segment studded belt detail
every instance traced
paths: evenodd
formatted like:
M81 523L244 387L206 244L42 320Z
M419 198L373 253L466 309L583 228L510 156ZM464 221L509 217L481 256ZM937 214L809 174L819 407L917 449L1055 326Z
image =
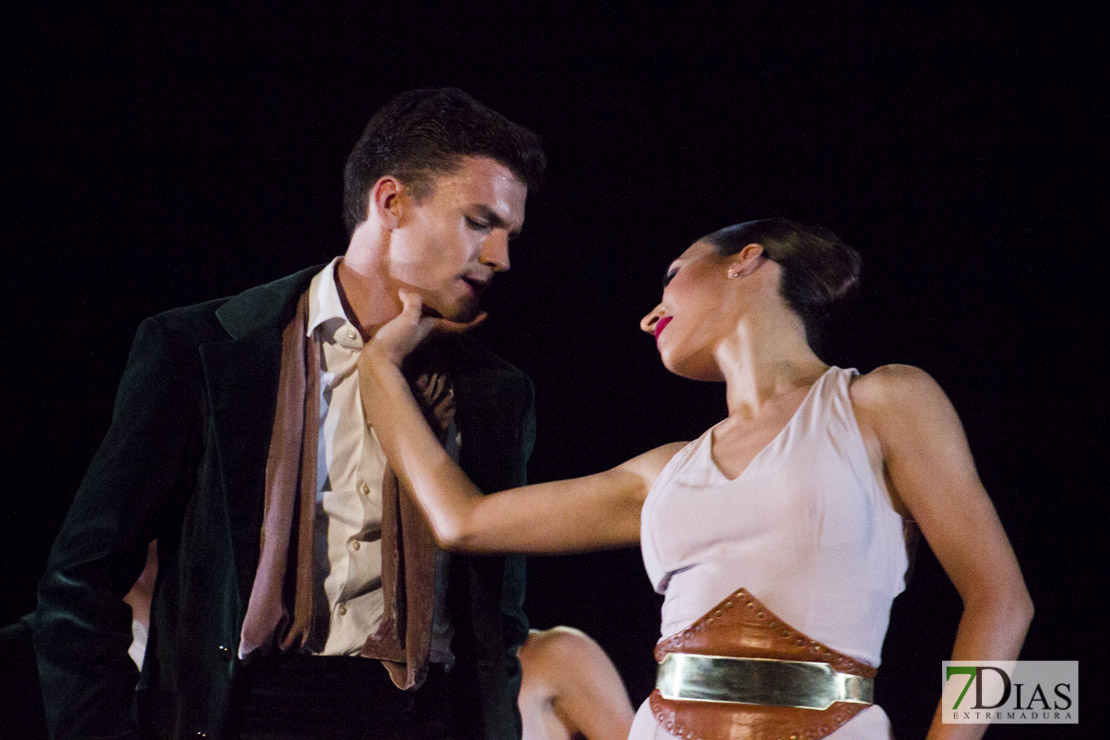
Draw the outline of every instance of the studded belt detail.
M739 589L680 633L659 641L654 653L660 665L656 687L649 700L655 718L670 734L688 740L728 740L739 736L753 740L817 740L836 730L872 702L875 668L833 650L790 627L744 589Z

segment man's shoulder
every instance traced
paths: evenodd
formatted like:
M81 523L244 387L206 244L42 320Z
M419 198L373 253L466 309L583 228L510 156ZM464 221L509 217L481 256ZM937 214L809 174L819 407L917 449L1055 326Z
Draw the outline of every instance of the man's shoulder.
M189 333L203 329L207 324L213 328L219 328L219 323L216 317L216 312L233 297L228 296L198 303L171 308L158 313L148 319L159 324L172 331L177 332Z
M311 279L323 266L317 265L270 282L248 288L237 294L170 309L157 314L147 320L160 325L173 334L201 342L226 340L230 336L261 326L283 326L298 297L307 287Z

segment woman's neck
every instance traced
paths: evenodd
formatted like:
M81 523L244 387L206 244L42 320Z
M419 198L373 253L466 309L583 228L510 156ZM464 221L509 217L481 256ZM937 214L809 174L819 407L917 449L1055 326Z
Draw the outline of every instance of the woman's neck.
M742 321L737 327L736 333L718 347L717 359L726 383L726 397L729 414L749 418L757 415L764 403L783 394L812 384L828 367L811 349L805 339L805 332L800 320L792 315L781 320L771 318L760 321L752 320Z

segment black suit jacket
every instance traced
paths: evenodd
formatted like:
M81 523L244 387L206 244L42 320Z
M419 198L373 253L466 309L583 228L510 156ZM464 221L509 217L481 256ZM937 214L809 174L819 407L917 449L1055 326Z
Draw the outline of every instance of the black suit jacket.
M138 330L116 400L111 426L85 477L56 540L39 591L35 643L48 718L55 738L119 737L136 731L136 722L146 721L143 697L154 691L171 699L172 717L157 728L159 736L222 736L239 668L237 654L240 630L258 560L265 470L281 357L281 332L318 266L230 298L173 310L146 320ZM452 557L448 603L456 633L452 647L459 661L450 675L464 737L520 737L520 721L516 706L520 669L514 653L528 633L523 611L524 570L522 557ZM493 491L522 484L534 436L532 389L527 377L464 336L442 344L455 389L457 422L463 441L460 463L482 490ZM143 568L147 542L158 539L160 567L154 595L150 636L136 702L136 672L126 652L130 639L130 609L120 601Z

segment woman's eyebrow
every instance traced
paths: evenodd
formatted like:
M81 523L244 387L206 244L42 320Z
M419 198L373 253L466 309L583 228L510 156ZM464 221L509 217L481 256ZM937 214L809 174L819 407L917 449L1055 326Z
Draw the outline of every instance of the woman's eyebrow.
M675 263L671 263L666 269L662 281L662 286L665 288L677 273L678 267Z

